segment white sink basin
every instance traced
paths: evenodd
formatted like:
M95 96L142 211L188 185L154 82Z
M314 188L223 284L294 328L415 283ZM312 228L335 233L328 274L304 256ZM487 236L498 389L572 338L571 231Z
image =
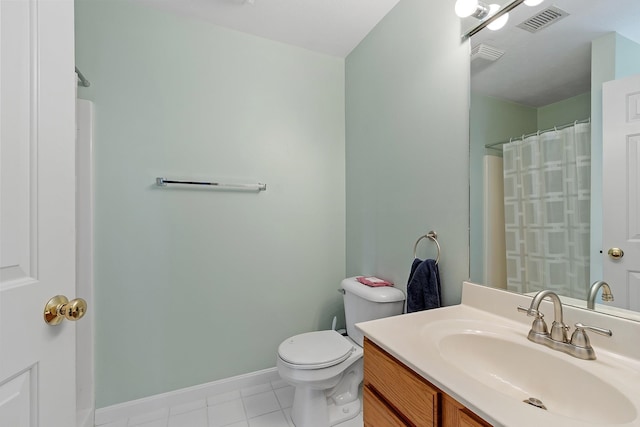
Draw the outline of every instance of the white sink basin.
M541 401L549 413L596 425L612 425L629 423L637 418L636 408L628 398L609 382L591 373L588 366L596 367L596 361L582 361L529 342L524 335L514 335L514 331L484 322L457 320L445 320L428 325L423 331L423 336L434 343L433 348L445 362L471 378L496 391L522 402L531 398ZM535 408L541 412L546 409Z
M583 427L587 426L640 427L640 347L637 340L640 335L640 324L594 312L568 307L564 310L565 323L573 325L577 321L612 329L613 337L590 336L598 360L582 360L527 340L527 334L531 325L531 319L517 312L516 307L529 305L532 298L465 282L463 290L463 304L357 324L367 337L424 378L494 426L501 427ZM543 301L541 307L548 320L554 311L551 302ZM530 398L539 399L546 408L542 409L522 402Z

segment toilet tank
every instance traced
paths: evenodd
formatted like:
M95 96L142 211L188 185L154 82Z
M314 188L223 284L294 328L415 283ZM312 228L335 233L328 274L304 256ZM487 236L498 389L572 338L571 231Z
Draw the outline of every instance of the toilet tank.
M343 279L341 285L344 292L344 303L347 334L349 337L361 346L363 346L364 335L355 326L356 323L402 314L404 305L405 296L403 292L397 288L388 286L380 287L370 287L357 281L355 277Z

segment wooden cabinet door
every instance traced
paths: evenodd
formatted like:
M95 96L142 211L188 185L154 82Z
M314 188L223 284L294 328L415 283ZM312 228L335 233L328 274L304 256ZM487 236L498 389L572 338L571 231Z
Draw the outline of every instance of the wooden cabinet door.
M399 413L417 427L429 427L437 425L438 419L438 391L425 380L381 349L369 341L365 339L364 373L365 385L373 389Z
M364 397L364 404L363 408L364 416L364 427L407 427L407 425L381 400L367 387L364 387L363 393Z
M450 396L443 393L442 406L442 427L491 427L491 425L486 422Z

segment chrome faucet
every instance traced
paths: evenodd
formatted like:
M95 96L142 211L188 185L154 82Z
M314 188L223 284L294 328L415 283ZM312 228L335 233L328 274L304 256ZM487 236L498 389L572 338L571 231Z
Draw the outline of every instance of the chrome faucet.
M533 342L545 345L555 350L561 351L578 358L588 360L595 360L596 356L586 333L586 329L606 336L612 336L612 332L606 329L584 325L580 323L576 323L576 328L569 341L567 337L567 332L569 328L563 321L562 304L560 299L555 292L548 290L544 290L537 293L534 297L529 308L519 306L518 311L525 312L529 316L535 317L531 328L528 334L528 339ZM554 306L554 319L551 329L551 333L548 332L546 324L543 318L544 314L538 309L541 303L546 296L550 298Z
M527 313L527 315L535 317L534 324L529 334L529 340L540 343L540 339L549 336L546 325L543 319L544 315L539 311L539 307L542 301L545 297L549 297L553 303L554 307L554 319L551 330L550 339L559 342L566 342L568 326L564 324L563 319L562 304L560 299L556 293L550 290L544 290L537 293L532 301L529 309L518 307L518 310Z
M603 281L597 281L592 284L590 288L589 293L587 300L587 308L594 310L595 308L595 300L599 289L602 288L602 300L608 302L613 301L614 298L609 285Z

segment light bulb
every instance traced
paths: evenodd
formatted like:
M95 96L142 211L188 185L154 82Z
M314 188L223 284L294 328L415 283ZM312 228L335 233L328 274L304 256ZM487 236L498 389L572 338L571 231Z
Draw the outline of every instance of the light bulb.
M536 6L542 3L545 0L525 0L524 3L525 5L533 7L534 6Z
M505 13L505 14L501 16L496 20L490 23L487 27L490 30L495 31L500 29L504 27L507 22L509 18L509 13ZM494 15L499 10L500 6L496 4L490 4L490 17Z
M488 7L488 13L486 17L489 18L496 14L499 11L500 7L498 4L490 4Z
M504 27L507 22L509 18L509 14L507 13L506 13L490 24L487 27L489 30L496 31Z
M478 0L457 0L455 6L455 11L456 15L462 18L467 17L473 14L476 10L478 6Z

